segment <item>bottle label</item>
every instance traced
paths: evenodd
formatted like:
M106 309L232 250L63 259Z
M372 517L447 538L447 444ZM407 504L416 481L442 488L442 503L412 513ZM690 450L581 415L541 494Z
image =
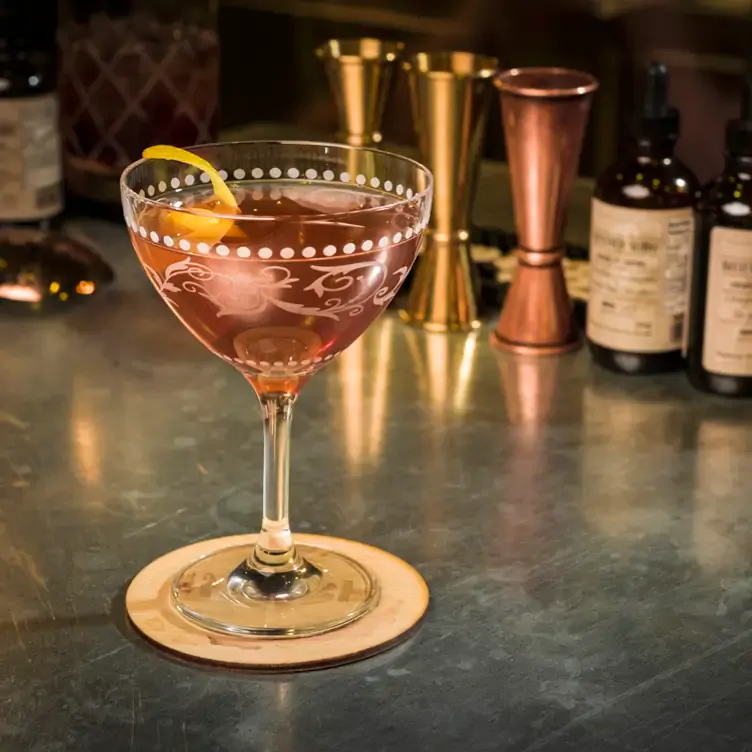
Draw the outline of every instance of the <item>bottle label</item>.
M710 235L709 259L702 364L705 370L722 375L752 377L752 231L718 227L714 227Z
M0 221L40 220L52 217L62 211L62 177L60 139L58 127L58 102L55 93L36 97L0 99Z
M598 345L621 351L641 353L659 353L680 350L683 341L687 302L689 265L691 260L694 226L693 209L645 210L614 206L594 198L592 202L590 255L590 287L587 316L587 337Z

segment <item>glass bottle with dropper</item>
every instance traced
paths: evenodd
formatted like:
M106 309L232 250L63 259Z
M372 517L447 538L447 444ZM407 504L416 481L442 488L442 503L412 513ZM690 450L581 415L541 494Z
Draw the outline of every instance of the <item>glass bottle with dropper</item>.
M659 373L683 368L682 345L684 333L688 275L693 239L693 208L699 186L693 172L673 155L680 125L679 112L668 104L668 71L665 65L653 61L647 66L642 107L633 124L632 135L623 155L598 178L592 202L590 256L590 287L587 315L587 337L593 361L606 369L629 374Z
M747 76L742 89L740 118L727 122L725 148L726 159L723 172L705 187L698 202L696 241L692 270L687 343L687 361L688 377L693 386L703 391L734 397L752 397L752 77Z

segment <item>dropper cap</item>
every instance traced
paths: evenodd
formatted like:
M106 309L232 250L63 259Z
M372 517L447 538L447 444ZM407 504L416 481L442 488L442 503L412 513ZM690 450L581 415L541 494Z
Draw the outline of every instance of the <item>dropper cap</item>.
M731 155L738 156L752 156L752 74L748 74L743 82L741 95L740 118L728 121L726 128L726 152Z
M665 64L658 62L651 62L646 66L644 92L641 110L638 114L634 124L633 135L640 141L656 142L669 140L674 141L678 139L680 118L678 110L668 105L669 73Z

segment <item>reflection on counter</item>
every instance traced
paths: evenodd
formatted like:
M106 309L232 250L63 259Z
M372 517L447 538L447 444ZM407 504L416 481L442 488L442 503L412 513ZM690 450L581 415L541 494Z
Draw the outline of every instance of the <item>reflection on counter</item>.
M696 559L706 573L742 574L749 571L752 561L752 511L747 498L739 494L739 488L749 488L752 478L748 460L752 446L752 438L748 421L731 419L703 419L697 427L697 442L695 456L694 509L692 534Z
M509 423L528 429L526 434L534 434L540 424L544 423L554 409L559 376L561 359L556 357L539 358L526 356L519 356L497 353L497 361L501 379L501 384Z
M478 343L478 333L471 333L467 335L449 336L440 333L418 332L413 329L404 328L403 333L407 343L417 379L418 389L421 397L426 403L433 417L441 421L464 416L468 409L469 388L471 384Z
M337 406L336 414L341 417L342 425L339 434L343 443L343 453L346 458L350 472L356 474L362 471L364 466L375 468L381 462L387 424L387 401L393 354L393 330L396 323L391 319L385 319L375 334L377 341L375 348L368 348L363 339L359 339L340 355L333 367L338 375L329 382L332 393L332 404Z
M562 359L557 357L540 357L518 356L497 352L496 358L508 423L516 428L513 440L509 443L504 460L506 483L500 498L500 522L496 538L497 553L503 562L518 564L528 591L538 588L535 583L536 562L546 558L545 548L551 539L541 531L550 525L560 500L551 490L551 454L546 445L546 430L555 408Z
M458 337L420 332L400 325L394 318L385 317L368 337L358 340L343 353L332 366L337 375L329 383L332 405L336 406L335 420L341 420L341 440L350 471L357 472L365 467L376 468L383 460L389 413L388 397L392 378L404 385L413 385L417 402L430 411L431 417L441 421L464 416L470 407L469 399L478 342L477 333ZM406 350L412 367L395 372L395 350Z
M86 393L81 384L74 380L70 411L70 441L73 457L73 465L80 480L88 487L97 487L101 481L101 454L102 450L99 421L101 417L97 412L91 396ZM103 501L106 497L101 494L93 496Z
M582 429L582 514L595 533L627 541L635 541L647 536L660 536L668 533L680 505L688 503L687 499L676 499L666 492L679 468L685 428L686 406L678 401L666 400L664 396L652 398L622 381L598 373L585 387L583 398ZM652 462L645 461L642 451L650 447ZM656 461L656 453L660 454L660 461Z
M328 394L327 420L331 420L331 436L337 453L345 459L344 489L336 491L340 500L340 512L350 525L359 525L362 531L379 525L389 510L392 492L385 492L383 467L400 476L405 512L414 513L422 528L431 533L421 536L421 555L427 559L440 558L451 534L448 522L456 495L461 499L464 482L454 461L455 446L452 431L434 431L433 427L461 423L473 409L472 385L478 359L479 341L477 334L451 336L427 333L403 326L396 317L384 316L374 328L340 355L330 366L331 376L326 382ZM409 455L396 456L395 452L407 440L403 433L395 436L396 426L410 424L415 444ZM401 414L395 415L394 402L402 404Z

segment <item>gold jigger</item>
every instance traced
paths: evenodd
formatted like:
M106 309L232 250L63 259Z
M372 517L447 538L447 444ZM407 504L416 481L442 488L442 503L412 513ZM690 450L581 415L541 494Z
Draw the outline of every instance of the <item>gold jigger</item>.
M470 258L470 213L473 201L493 78L497 72L497 59L463 52L446 52L436 54L420 53L403 65L408 72L414 123L417 133L421 160L434 173L434 195L433 212L413 277L406 308L399 313L406 323L437 332L467 331L478 327L477 286Z
M382 135L379 131L387 99L393 82L398 59L404 47L403 43L383 41L371 38L341 40L331 39L316 49L316 56L323 61L339 114L340 128L336 138L352 146L367 146L381 143Z
M495 80L501 94L502 115L511 179L519 247L517 251L518 262L496 330L491 336L493 346L513 352L540 355L561 353L578 348L580 341L561 263L563 252L561 237L566 209L575 177L592 96L599 83L589 73L559 68L522 68L502 72Z

